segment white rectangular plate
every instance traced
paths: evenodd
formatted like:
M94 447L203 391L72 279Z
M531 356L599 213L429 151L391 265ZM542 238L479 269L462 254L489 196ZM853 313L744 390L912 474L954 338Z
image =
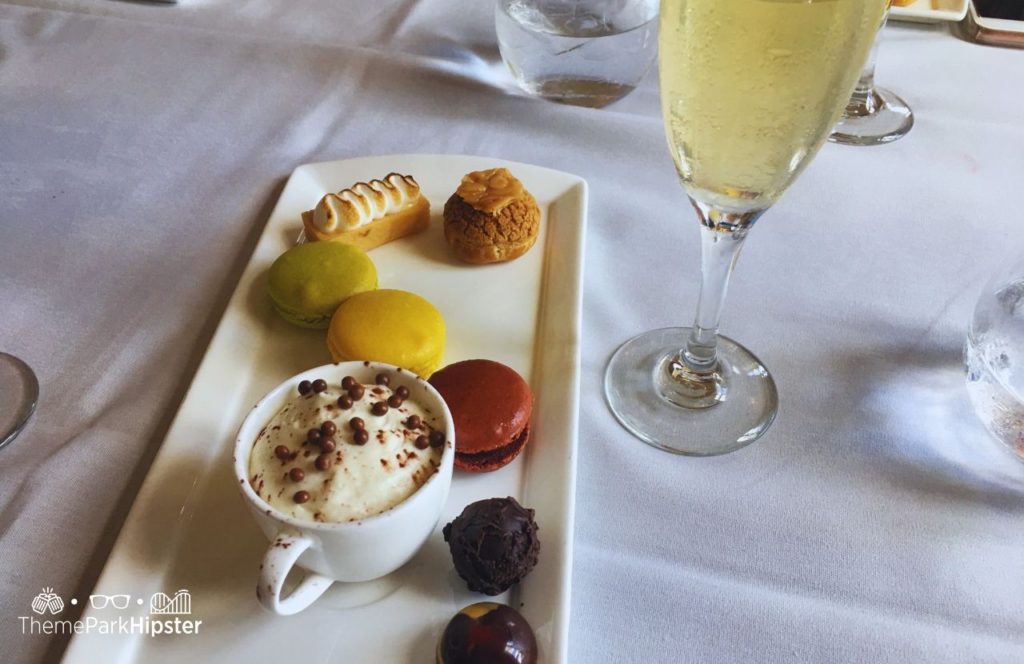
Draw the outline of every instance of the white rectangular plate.
M889 13L890 18L894 20L902 20L916 22L961 21L967 13L968 0L916 0L909 5L901 7L897 6L892 6Z
M566 662L579 395L579 345L587 183L577 176L535 166L467 156L396 155L304 165L294 171L274 209L176 417L127 518L94 593L131 596L129 608L85 609L82 620L109 621L148 616L150 596L185 589L191 594L191 619L202 621L198 634L149 636L137 634L78 633L70 644L64 660L71 663L168 662L432 662L435 644L448 619L462 606L488 598L468 591L454 572L440 528L474 500L512 495L536 510L541 546L539 565L518 587L496 599L519 608L535 630L543 662ZM256 573L267 542L248 514L231 474L232 439L247 410L268 390L294 373L330 362L322 331L297 329L275 315L265 294L265 274L273 260L293 244L301 229L300 212L312 208L323 194L393 172L413 175L432 204L430 230L371 251L382 287L411 290L431 300L445 316L448 331L445 363L482 356L506 363L526 377L536 395L530 444L517 460L496 472L476 475L457 472L441 523L418 555L405 568L375 583L333 586L313 607L294 617L276 617L261 610L254 593ZM543 214L538 244L515 262L471 267L454 260L445 243L440 215L445 202L466 172L506 165L537 198Z

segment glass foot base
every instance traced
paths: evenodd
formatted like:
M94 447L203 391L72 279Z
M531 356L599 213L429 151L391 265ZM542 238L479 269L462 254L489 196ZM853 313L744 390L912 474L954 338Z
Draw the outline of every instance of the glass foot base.
M829 137L830 142L853 145L876 145L895 141L910 131L914 122L913 113L907 104L899 97L887 89L875 87L871 94L860 106L849 106Z
M12 355L0 351L0 449L13 441L27 423L35 408L39 393L38 381L32 369L20 359Z
M642 334L624 343L612 356L605 374L605 395L611 411L624 427L644 442L667 451L688 456L712 456L726 453L745 447L765 433L776 416L778 401L776 386L768 371L756 357L741 345L726 337L718 337L719 372L724 386L713 405L695 408L682 407L664 397L678 392L671 374L671 365L691 334L689 328L665 328Z

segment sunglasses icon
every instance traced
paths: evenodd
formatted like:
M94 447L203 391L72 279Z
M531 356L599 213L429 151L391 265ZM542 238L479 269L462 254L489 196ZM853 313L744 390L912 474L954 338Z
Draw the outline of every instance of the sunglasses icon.
M130 595L122 594L117 595L90 595L89 600L93 609L102 609L110 605L117 609L126 609L130 601Z

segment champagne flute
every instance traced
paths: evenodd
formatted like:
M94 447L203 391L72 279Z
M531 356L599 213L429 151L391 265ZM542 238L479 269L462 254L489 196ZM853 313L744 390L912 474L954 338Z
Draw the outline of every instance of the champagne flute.
M614 415L631 432L649 444L675 453L704 456L726 453L752 443L768 429L777 411L777 391L770 373L750 351L717 332L730 274L750 228L778 198L822 146L849 98L883 15L887 0L661 0L659 63L663 115L669 144L680 179L700 222L702 242L701 288L693 328L667 328L641 334L622 345L611 358L605 376L605 396Z
M832 142L851 145L876 145L895 141L910 131L914 123L913 113L905 101L889 90L875 85L874 76L879 44L885 23L883 19L869 57L862 71L853 93L840 120L829 137Z

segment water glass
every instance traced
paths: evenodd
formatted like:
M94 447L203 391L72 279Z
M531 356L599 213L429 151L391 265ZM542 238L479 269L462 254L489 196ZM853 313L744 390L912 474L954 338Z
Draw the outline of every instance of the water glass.
M519 86L529 94L562 103L599 108L622 98L634 89L649 69L657 53L658 0L496 0L496 31L501 55Z
M1006 262L996 272L985 287L977 304L969 329L964 353L967 387L974 409L990 433L1009 447L1019 458L1024 459L1024 253Z

